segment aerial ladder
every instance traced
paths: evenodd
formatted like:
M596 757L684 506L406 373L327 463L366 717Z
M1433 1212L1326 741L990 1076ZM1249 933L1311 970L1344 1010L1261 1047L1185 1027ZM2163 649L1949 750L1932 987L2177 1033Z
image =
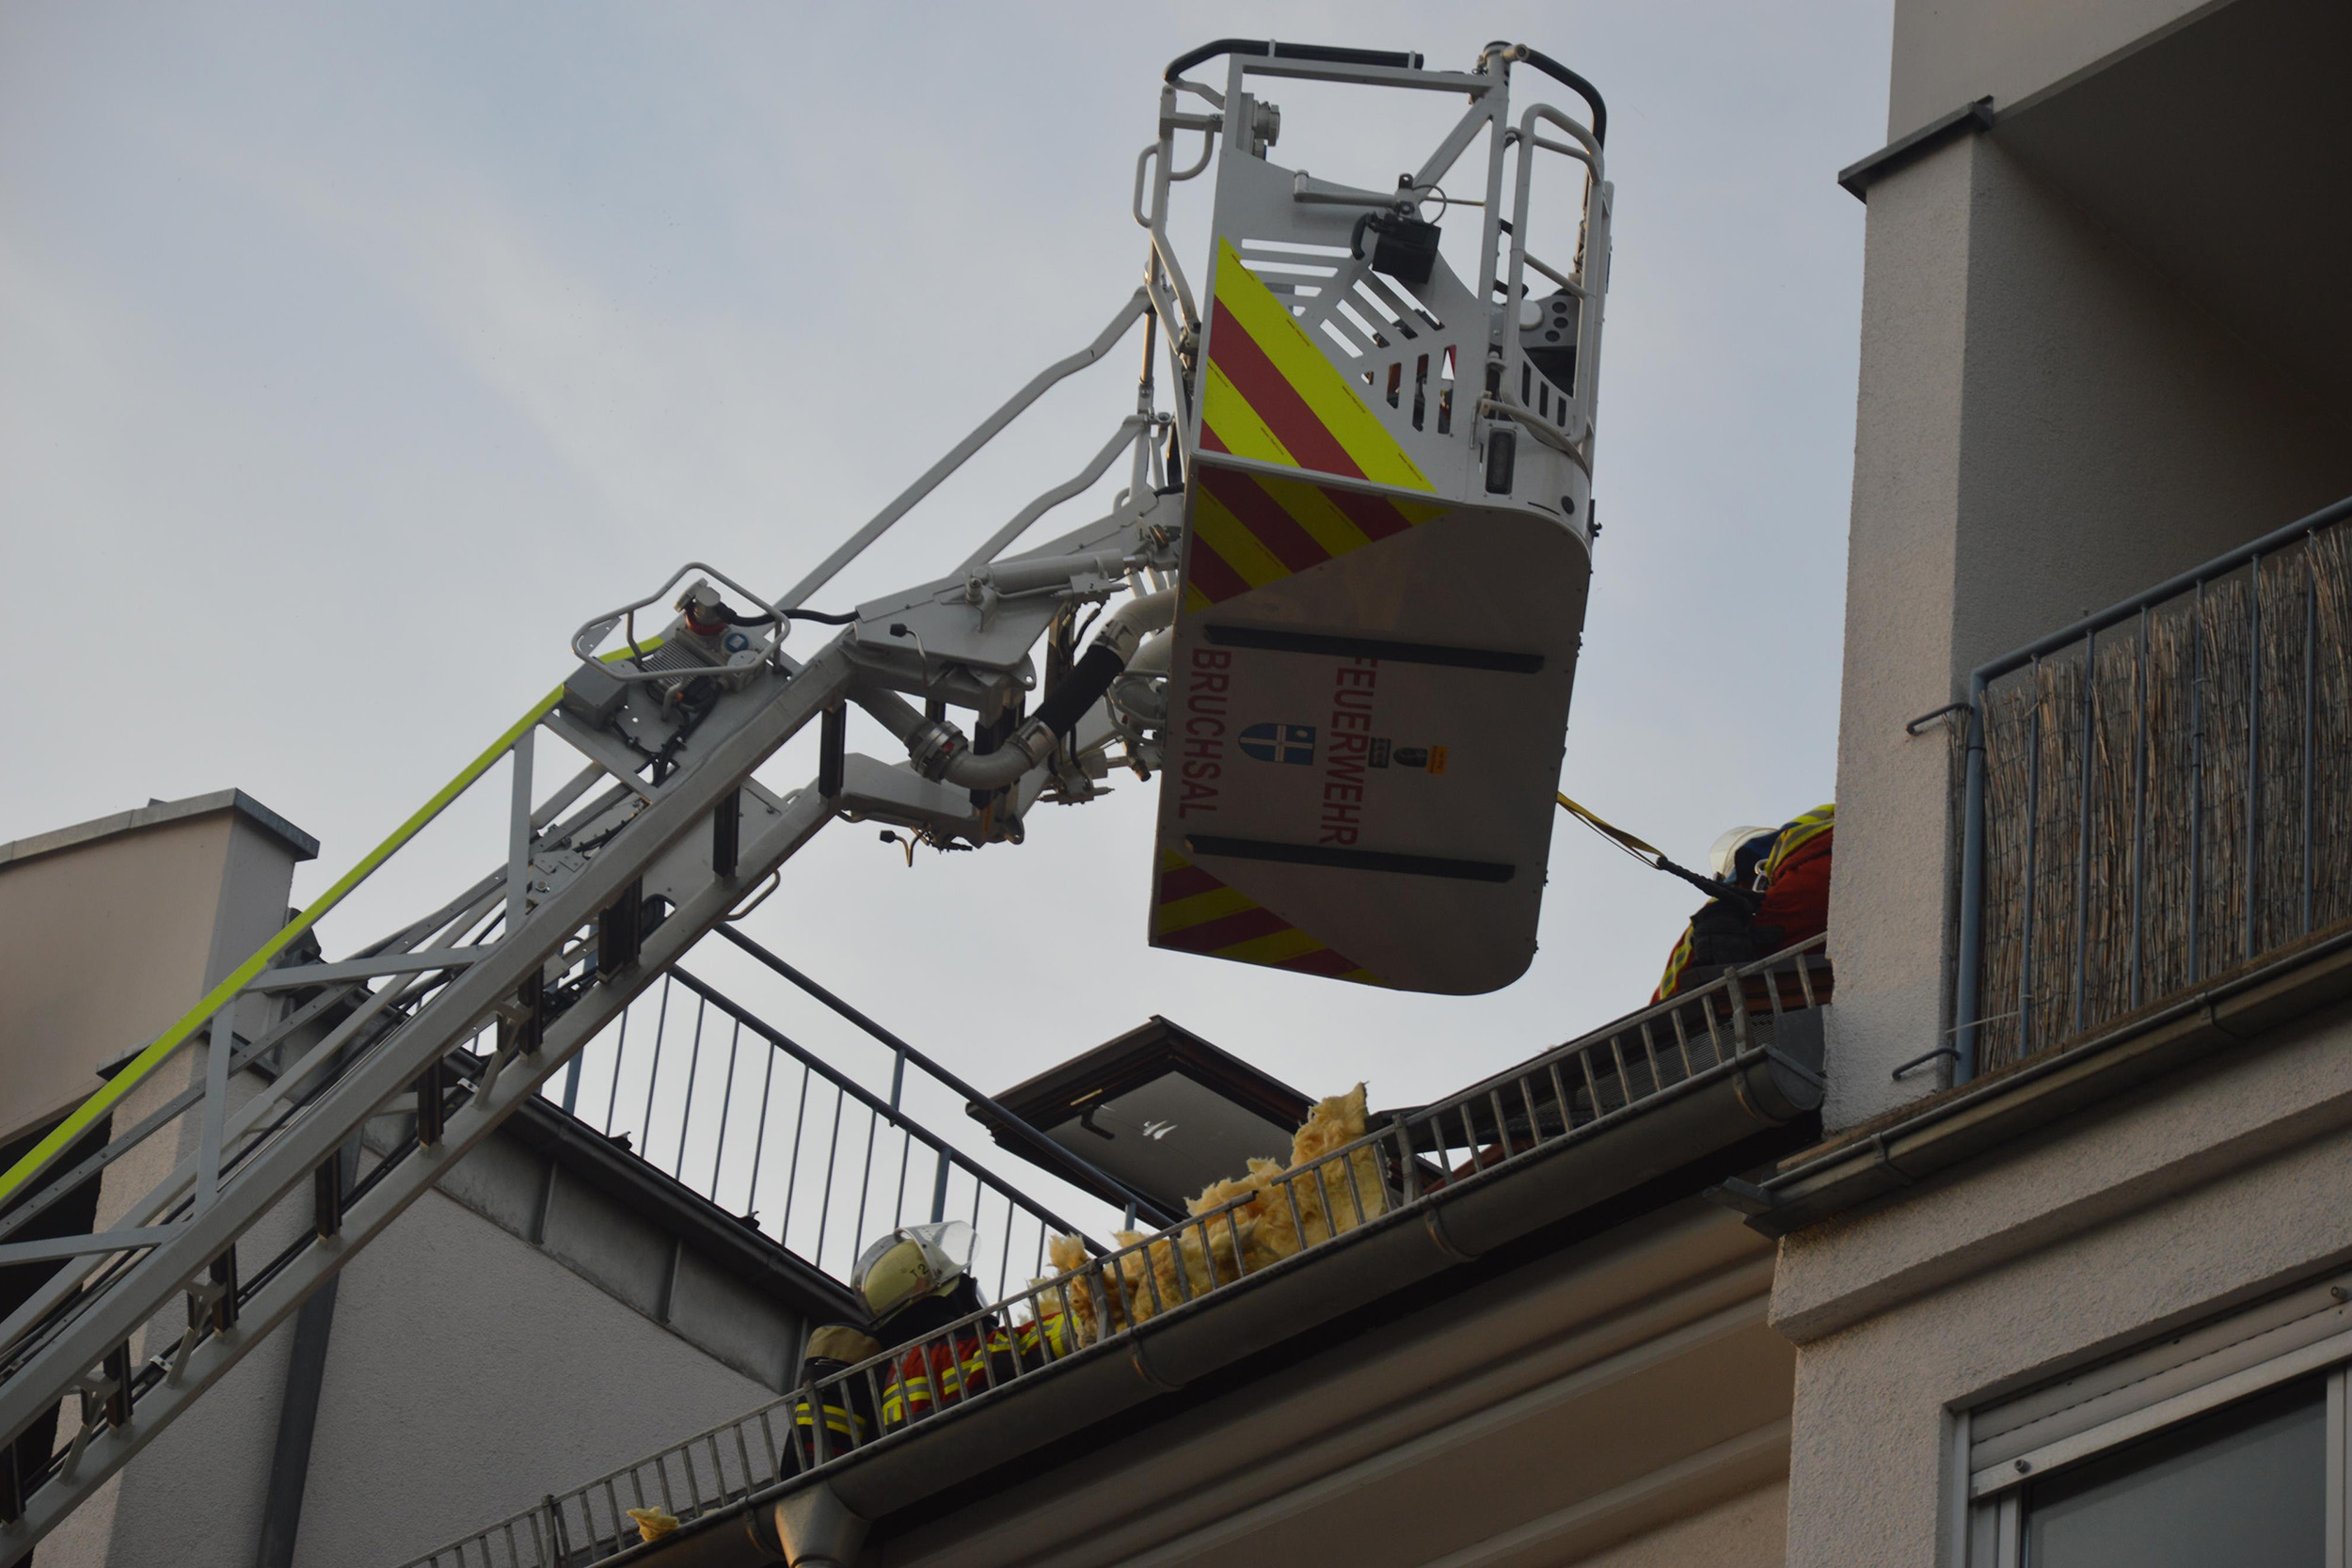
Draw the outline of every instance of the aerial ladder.
M0 1325L0 1563L20 1559L711 930L768 896L793 853L836 818L884 824L912 849L1019 845L1036 804L1089 801L1118 768L1161 783L1147 938L1155 946L1396 990L1473 994L1510 983L1531 961L1590 567L1596 386L1611 239L1603 103L1582 77L1526 45L1490 44L1466 71L1431 70L1414 54L1223 39L1172 61L1160 87L1156 135L1136 158L1131 212L1150 236L1142 281L1090 342L1039 373L788 590L773 596L701 562L578 628L573 670L378 847L151 1043L0 1180L0 1261L56 1271ZM810 607L835 576L1054 386L1109 355L1141 327L1143 372L1100 449L936 578L832 614ZM504 774L505 847L480 879L348 958L326 960L312 928L463 794ZM1351 184L1275 163L1283 113L1267 93L1294 81L1466 104L1416 168ZM1168 232L1172 198L1214 166L1205 265L1187 274ZM1043 545L1014 549L1044 515L1120 472L1109 510ZM102 1178L114 1195L86 1231L24 1240L31 1222ZM815 777L780 790L756 776L781 747L815 726ZM905 754L882 760L847 750L849 709L874 719ZM551 790L536 766L549 737L585 761ZM1513 93L1534 72L1574 94L1576 114ZM16 1441L65 1404L45 1459Z

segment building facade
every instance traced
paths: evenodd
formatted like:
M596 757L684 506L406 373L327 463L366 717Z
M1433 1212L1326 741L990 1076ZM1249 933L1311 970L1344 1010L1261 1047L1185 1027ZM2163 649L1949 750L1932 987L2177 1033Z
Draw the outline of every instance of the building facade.
M2352 52L2352 13L2298 0L1955 5L1899 0L1886 152L1846 172L1869 212L1846 643L1825 1140L1766 1177L1758 1226L1781 1235L1772 1316L1796 1348L1788 1560L1791 1565L2344 1562L2344 1289L2352 1231L2341 1196L2352 1169L2339 806L2345 690L2339 501L2352 493L2352 317L2334 274L2352 202L2352 134L2328 86Z

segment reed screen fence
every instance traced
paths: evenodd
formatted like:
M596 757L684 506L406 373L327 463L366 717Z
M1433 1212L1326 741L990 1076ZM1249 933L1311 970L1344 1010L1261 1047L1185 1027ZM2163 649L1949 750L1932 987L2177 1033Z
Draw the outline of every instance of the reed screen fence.
M1991 1071L2184 992L2352 917L2352 544L2346 501L1979 673L1976 729L1983 744L1964 803L1960 1076ZM1966 929L1971 904L1981 908L1977 931Z

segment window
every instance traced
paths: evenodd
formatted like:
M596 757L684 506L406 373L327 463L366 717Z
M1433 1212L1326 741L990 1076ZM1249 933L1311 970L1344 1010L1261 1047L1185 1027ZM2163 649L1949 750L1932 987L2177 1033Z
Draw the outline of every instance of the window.
M2088 1461L2026 1487L2023 1501L2023 1568L2192 1568L2226 1564L2238 1568L2325 1568L2326 1388L2323 1382L2306 1382L2250 1401Z
M1973 1414L1966 1418L1969 1568L2344 1568L2352 1560L2346 1504L2352 1449L2352 1289L2334 1285L2311 1288Z

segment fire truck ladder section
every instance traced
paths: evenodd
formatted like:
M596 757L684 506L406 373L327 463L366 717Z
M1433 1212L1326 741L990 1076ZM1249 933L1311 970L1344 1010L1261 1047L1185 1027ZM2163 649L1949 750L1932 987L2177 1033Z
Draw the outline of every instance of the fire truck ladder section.
M0 1263L55 1269L0 1330L0 1563L14 1563L710 932L771 896L790 856L836 817L885 826L908 850L1017 844L1037 803L1088 801L1115 768L1163 779L1149 940L1162 946L1393 988L1473 992L1508 982L1530 955L1592 542L1590 478L1610 202L1599 98L1572 72L1522 45L1491 45L1467 72L1426 70L1418 55L1225 40L1177 60L1160 89L1157 135L1138 158L1133 216L1150 234L1142 282L1089 344L1044 369L789 590L771 595L700 562L579 628L573 669L396 830L0 1177ZM1055 385L1107 356L1140 324L1143 372L1100 449L935 578L832 614L809 607L837 574ZM1468 111L1392 188L1335 182L1269 162L1282 119L1264 88L1287 81L1468 102ZM347 957L327 962L312 928L410 847L454 801L504 784L503 843L480 846L484 876ZM1215 166L1211 259L1196 285L1168 237L1171 191ZM25 1240L25 1226L105 1172L109 1213L82 1233ZM1109 509L1045 544L1009 554L1045 513L1092 491L1124 460ZM1529 249L1538 161L1573 182L1550 261ZM1213 815L1185 787L1185 727L1223 743ZM1569 87L1585 113L1512 104L1513 75L1535 71ZM814 777L776 786L755 774L813 724ZM847 751L848 709L876 720L904 754L882 760ZM18 1438L72 1399L53 1453L23 1462ZM537 765L547 738L586 760L550 790ZM831 639L796 656L787 634L813 622ZM351 1148L391 1149L352 1177ZM1221 87L1184 74L1216 61Z

